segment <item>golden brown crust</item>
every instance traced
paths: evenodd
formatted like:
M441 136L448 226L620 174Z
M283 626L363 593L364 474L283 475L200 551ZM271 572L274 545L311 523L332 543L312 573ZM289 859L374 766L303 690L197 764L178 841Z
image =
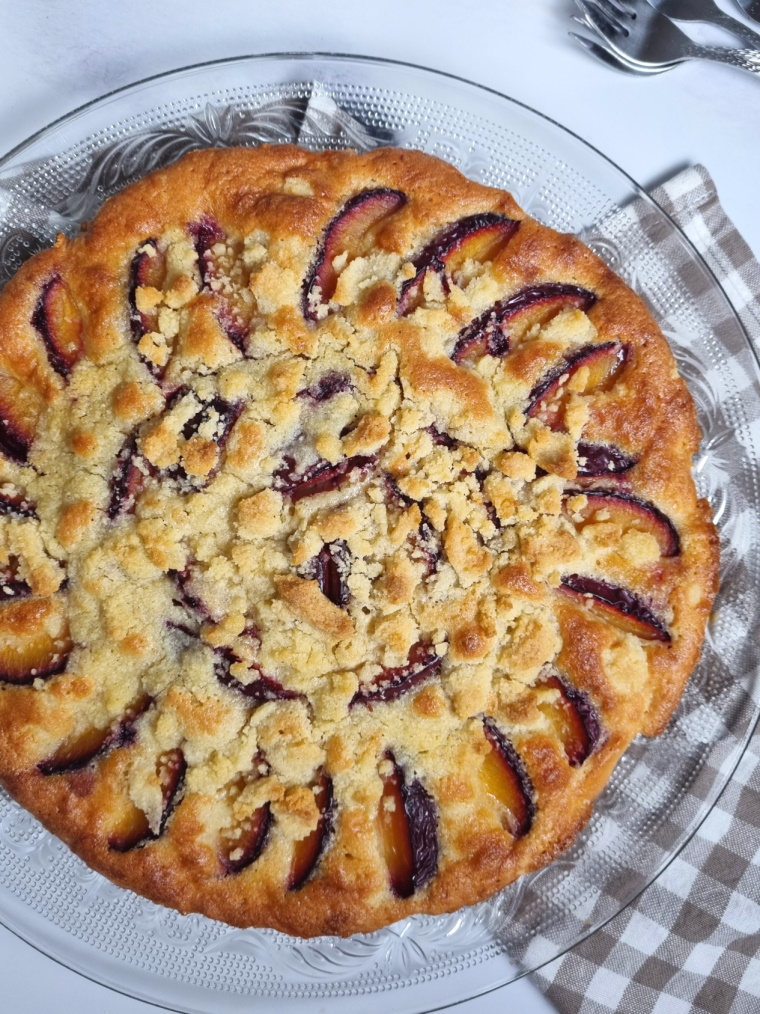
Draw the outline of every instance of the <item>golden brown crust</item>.
M699 440L694 407L665 340L639 298L580 242L528 219L508 194L467 181L447 164L417 152L383 149L363 155L266 147L195 152L110 199L83 234L29 260L0 296L0 590L9 600L0 604L0 778L7 789L92 866L120 884L181 911L308 936L370 931L414 912L444 913L477 901L554 858L572 842L632 737L664 729L699 654L717 582L717 539L707 504L697 499L689 464ZM382 820L402 805L412 841L411 888L389 867ZM360 212L342 220L343 247L328 244L336 217L357 198ZM406 794L384 801L394 770ZM520 293L524 312L497 316ZM457 244L440 239L465 219Z

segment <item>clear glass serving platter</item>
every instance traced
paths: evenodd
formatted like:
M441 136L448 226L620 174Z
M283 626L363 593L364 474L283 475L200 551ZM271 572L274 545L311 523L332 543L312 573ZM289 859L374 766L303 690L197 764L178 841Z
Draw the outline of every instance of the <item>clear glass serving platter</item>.
M197 66L148 80L109 95L49 126L0 161L0 286L29 255L63 233L72 234L95 213L103 200L129 182L199 146L294 142L313 148L367 148L390 144L424 150L450 161L475 180L511 190L526 210L554 228L579 234L645 298L669 339L698 406L704 437L694 468L700 490L713 506L722 541L722 583L700 664L666 733L656 741L637 740L623 757L584 831L570 850L552 865L516 883L489 902L440 918L414 917L370 936L301 940L268 931L238 930L196 915L183 916L114 886L88 868L6 795L0 791L0 922L68 967L125 993L180 1011L216 1014L246 1010L300 1012L309 998L315 1010L379 1012L410 1014L438 1009L495 988L555 957L613 917L655 878L695 831L732 775L758 715L758 650L754 638L760 604L760 533L758 463L760 388L757 357L725 295L701 259L665 213L619 169L569 131L511 99L465 81L408 65L347 56L279 54Z

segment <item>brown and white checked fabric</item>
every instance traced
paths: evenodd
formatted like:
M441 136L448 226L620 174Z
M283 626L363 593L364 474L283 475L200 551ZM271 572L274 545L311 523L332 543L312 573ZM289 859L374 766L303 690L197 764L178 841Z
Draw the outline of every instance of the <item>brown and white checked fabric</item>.
M627 909L563 957L554 960L533 976L535 982L562 1014L606 1014L614 1010L630 1014L760 1014L760 730L756 732L731 781L698 832L661 876ZM693 242L724 287L756 347L760 350L760 266L722 209L712 179L702 165L685 170L653 192L653 196Z

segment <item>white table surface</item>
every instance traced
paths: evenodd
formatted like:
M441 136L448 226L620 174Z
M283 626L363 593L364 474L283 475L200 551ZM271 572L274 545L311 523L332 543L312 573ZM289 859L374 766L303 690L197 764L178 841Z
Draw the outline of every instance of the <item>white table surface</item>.
M259 52L314 50L384 56L430 66L475 80L521 100L575 131L611 158L643 186L652 186L688 164L703 162L715 177L724 206L756 253L760 255L760 202L756 196L760 159L760 82L748 74L718 65L695 63L660 76L641 78L615 73L592 60L566 37L574 4L567 0L384 0L379 5L357 0L132 0L118 3L93 0L0 0L0 155L55 118L109 90L150 75L200 61ZM19 1014L145 1014L158 1008L114 993L57 965L0 926L0 1009ZM553 1008L523 979L489 995L456 1007L457 1014L490 1014L508 1009L527 1014L551 1014Z

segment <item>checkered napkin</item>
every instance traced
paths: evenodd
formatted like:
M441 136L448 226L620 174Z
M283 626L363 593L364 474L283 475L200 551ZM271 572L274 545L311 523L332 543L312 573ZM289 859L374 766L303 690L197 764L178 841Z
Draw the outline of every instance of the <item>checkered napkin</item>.
M754 736L731 781L698 832L661 876L626 910L563 957L554 960L533 976L535 982L562 1014L606 1014L614 1010L630 1014L760 1014L760 732ZM685 170L653 192L653 197L691 239L727 292L755 346L760 350L760 266L721 207L712 178L701 165Z

